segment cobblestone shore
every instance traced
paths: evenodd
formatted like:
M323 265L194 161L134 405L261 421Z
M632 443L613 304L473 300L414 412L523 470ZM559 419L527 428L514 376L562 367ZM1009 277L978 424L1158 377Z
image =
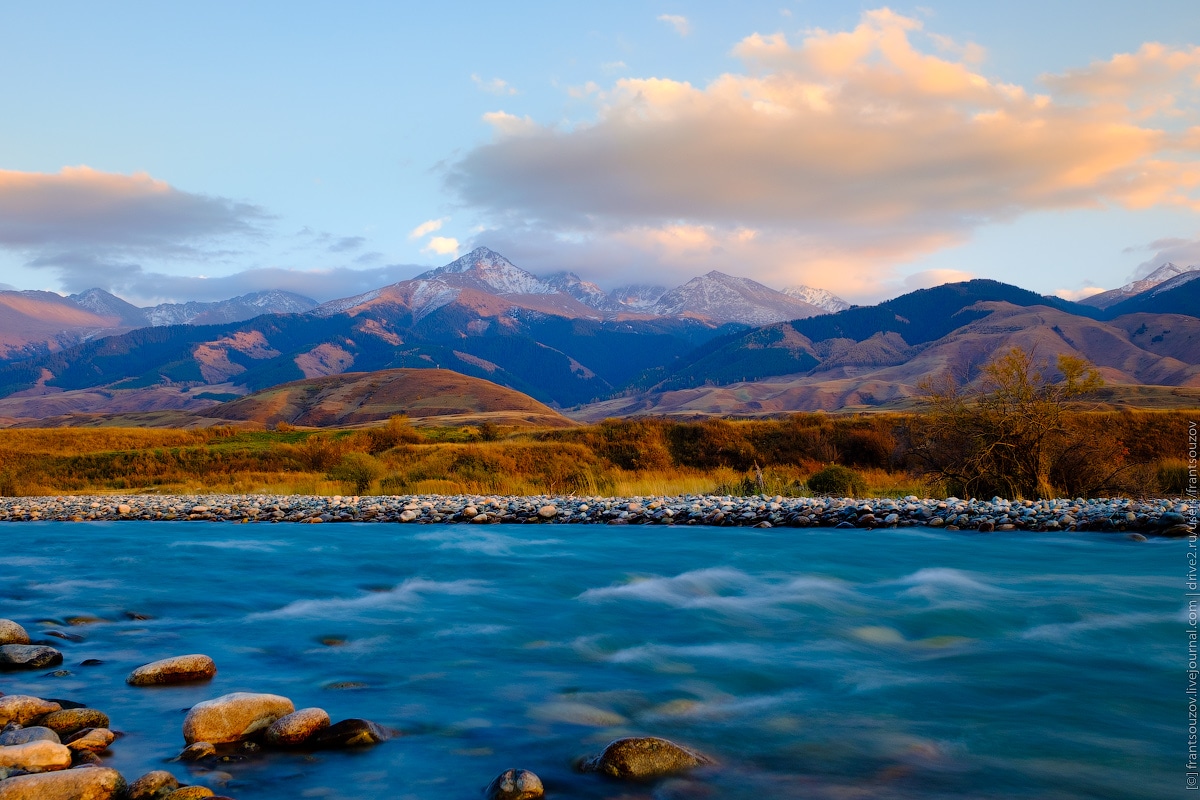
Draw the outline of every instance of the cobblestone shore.
M1027 531L1092 531L1176 537L1195 531L1196 503L1169 499L1063 499L1031 501L939 499L909 497L901 499L757 496L741 497L698 495L626 498L558 496L417 495L396 496L200 495L109 495L0 498L0 521L180 520L273 523L395 522L416 524L489 523L698 525L756 527L824 527L864 529L917 526L984 532Z

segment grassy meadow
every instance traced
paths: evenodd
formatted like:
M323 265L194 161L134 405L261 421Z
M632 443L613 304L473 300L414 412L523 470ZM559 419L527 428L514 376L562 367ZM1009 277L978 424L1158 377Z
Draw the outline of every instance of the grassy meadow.
M954 492L923 464L912 436L923 418L916 414L833 415L812 413L771 420L609 420L596 425L553 429L508 429L492 425L416 428L401 416L377 427L337 430L301 429L286 425L268 431L223 427L189 430L106 428L0 429L0 496L102 493L461 494L646 496L694 493L806 495L815 492L809 481L831 465L842 465L853 475L855 492L871 496L939 495ZM1121 411L1117 412L1073 412L1065 422L1075 437L1062 453L1058 492L1072 496L1102 495L1157 496L1182 494L1187 478L1186 445L1189 411Z

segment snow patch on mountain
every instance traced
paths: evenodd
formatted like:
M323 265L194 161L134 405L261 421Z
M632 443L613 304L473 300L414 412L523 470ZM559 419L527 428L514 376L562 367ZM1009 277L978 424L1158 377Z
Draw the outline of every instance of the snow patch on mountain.
M695 278L663 295L652 308L653 312L665 316L690 316L708 319L717 322L739 322L752 325L764 325L817 315L825 312L810 304L782 293L750 279L731 276L713 270L706 275Z
M850 308L851 304L837 296L827 290L801 285L783 288L782 292L787 295L793 297L830 313L835 313Z

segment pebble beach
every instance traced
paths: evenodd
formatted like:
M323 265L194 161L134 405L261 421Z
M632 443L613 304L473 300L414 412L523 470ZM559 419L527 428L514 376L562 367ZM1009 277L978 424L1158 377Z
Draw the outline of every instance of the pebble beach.
M1180 499L1060 499L1025 501L906 497L902 499L813 497L688 495L671 497L486 496L482 495L347 496L257 495L54 496L0 498L0 521L186 520L255 523L304 523L371 522L417 524L506 523L645 525L704 525L715 526L866 529L920 526L987 533L1017 531L1081 531L1179 537L1194 531L1197 504Z

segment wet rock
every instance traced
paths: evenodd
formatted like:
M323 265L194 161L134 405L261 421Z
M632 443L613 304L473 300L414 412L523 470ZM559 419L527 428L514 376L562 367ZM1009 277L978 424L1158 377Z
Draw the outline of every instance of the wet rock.
M61 664L63 660L62 653L54 648L42 645L10 644L0 645L0 671L8 670L37 669Z
M12 620L4 619L0 619L0 645L9 644L28 645L30 641L28 634L22 626Z
M1127 538L1134 541L1143 542L1148 541L1147 537L1140 533L1135 532L1127 534Z
M83 766L102 765L103 761L97 753L87 750L72 750L72 768Z
M127 796L128 800L159 800L180 787L179 781L170 772L163 770L155 770L140 777L128 787Z
M585 762L581 768L588 772L597 772L617 779L646 779L679 773L696 767L714 763L708 757L664 739L656 737L631 737L616 740L610 743L601 754Z
M206 787L193 785L178 788L163 797L163 800L196 800L200 798L210 798L214 796L214 792Z
M255 732L268 727L279 718L291 713L295 710L293 703L288 698L273 694L237 692L199 703L191 708L183 723L184 740L189 744L202 741L217 744L237 741Z
M183 761L197 761L214 756L216 753L216 747L211 743L204 741L198 741L187 746L179 755L179 759Z
M331 720L327 712L319 708L304 708L282 717L271 724L264 739L269 746L284 747L300 745L318 732L329 728Z
M90 767L82 769L72 769L56 772L22 776L10 778L0 783L0 800L108 800L122 796L127 784L118 771L103 767Z
M40 740L15 745L0 747L0 768L17 769L33 773L65 769L71 766L71 751L65 746L56 742ZM0 798L5 797L0 790Z
M215 663L209 656L201 654L190 654L160 660L138 667L127 677L126 682L133 686L165 685L208 680L215 676L217 672Z
M496 777L486 788L484 792L486 800L538 800L544 797L544 789L540 778L535 774L526 770L508 769Z
M305 742L306 746L323 749L345 748L375 745L391 738L391 732L375 723L365 719L351 718L335 724L318 732Z
M15 722L21 725L25 725L44 715L61 710L62 706L57 703L26 695L7 695L0 698L0 726Z
M111 725L109 718L105 713L95 709L83 708L66 708L47 714L39 720L40 724L55 731L61 737L68 737L84 729L91 728L107 728Z
M68 739L65 743L67 747L73 751L80 751L103 752L110 746L115 739L115 734L107 728L90 728L79 731Z
M0 733L0 746L11 746L36 741L48 741L61 744L60 736L50 728L40 726L22 727L18 724L11 724Z

